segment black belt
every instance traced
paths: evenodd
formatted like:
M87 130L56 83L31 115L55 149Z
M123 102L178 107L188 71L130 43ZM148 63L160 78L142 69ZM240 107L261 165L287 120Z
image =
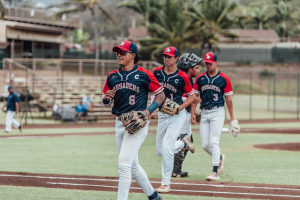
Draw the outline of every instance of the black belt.
M202 109L205 110L211 110L216 109L224 106L214 106L216 107L204 108Z

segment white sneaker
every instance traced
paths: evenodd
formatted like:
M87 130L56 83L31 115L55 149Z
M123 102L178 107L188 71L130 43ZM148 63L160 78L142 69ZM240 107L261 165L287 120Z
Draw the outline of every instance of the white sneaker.
M225 155L223 154L221 154L222 158L220 161L218 169L218 174L220 175L222 172L224 167L223 166L225 159Z
M186 145L186 148L192 152L190 153L194 153L195 152L195 148L192 142L191 143L191 138L187 135L182 139L182 143L183 141Z
M219 180L220 178L218 174L219 173L213 172L212 171L209 175L209 176L206 177L206 180L211 181Z
M170 191L170 185L166 186L164 185L162 185L158 188L154 190L157 191L159 193L169 193Z

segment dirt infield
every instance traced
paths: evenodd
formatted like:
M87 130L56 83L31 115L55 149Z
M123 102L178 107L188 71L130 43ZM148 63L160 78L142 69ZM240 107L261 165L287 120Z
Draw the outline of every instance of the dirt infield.
M300 199L300 186L276 185L242 183L214 182L200 181L176 180L172 179L171 184L171 195L207 196L214 197L262 199ZM118 184L118 177L84 176L69 175L53 174L45 174L10 172L0 172L0 185L27 186L35 187L56 188L68 189L85 190L108 191L112 191L117 192ZM138 193L142 193L142 191L136 182L132 181L130 192ZM150 179L152 185L155 189L160 186L160 180L156 179Z
M264 144L254 145L255 148L257 148L269 150L278 150L295 151L300 151L300 143L275 143L271 144Z

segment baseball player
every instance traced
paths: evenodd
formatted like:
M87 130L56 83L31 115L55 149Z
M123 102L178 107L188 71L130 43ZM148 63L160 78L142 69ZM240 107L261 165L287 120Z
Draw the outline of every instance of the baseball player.
M218 60L216 53L209 52L205 54L204 60L205 66L207 71L199 75L196 80L193 88L196 92L196 96L200 95L202 102L200 107L201 111L200 132L200 136L203 149L212 156L213 171L205 179L210 181L215 180L219 180L219 174L221 174L223 170L223 166L225 159L225 155L220 153L219 141L224 123L225 118L225 114L224 101L226 102L230 116L231 123L230 126L239 129L237 120L233 117L233 106L232 99L231 95L233 94L231 83L229 77L222 72L217 69ZM191 121L194 125L196 120L195 113L196 104L193 103L191 107ZM229 131L232 129L230 127Z
M145 172L139 164L138 159L138 151L147 136L148 130L148 123L133 136L126 131L118 117L125 113L133 111L142 111L146 112L148 116L163 103L165 96L162 87L154 76L152 72L148 71L137 65L136 65L140 58L137 47L135 44L129 41L123 41L119 46L112 48L113 52L116 52L118 62L120 68L111 72L108 76L103 91L103 95L102 102L106 107L111 105L114 100L114 105L112 109L112 114L117 115L115 127L117 147L119 152L119 175L118 200L127 200L132 176L142 189L149 199L161 200L162 198L154 189L150 183ZM149 91L156 96L152 104L146 109Z
M193 78L198 76L199 72L199 65L201 62L201 58L197 56L194 54L184 53L186 54L181 55L176 65L181 70L188 75L190 84L191 84L192 88L194 84ZM172 177L184 177L188 176L188 172L182 171L182 164L187 154L188 150L183 148L176 153L174 155L174 166L173 170ZM179 141L181 140L187 135L191 138L192 143L193 141L192 136L191 117L191 107L189 104L189 106L185 108L186 116L185 122L184 123L180 131L180 135L177 140L175 144L175 149L179 144L180 146ZM187 100L186 95L183 95L182 99L184 103ZM196 100L200 103L201 99L198 97Z
M162 112L163 106L159 108L158 117L158 121L156 141L156 151L159 156L163 156L162 167L162 182L160 187L155 191L162 193L166 193L170 192L170 179L171 179L174 161L174 153L183 148L189 149L192 153L196 150L193 145L189 136L185 136L180 142L179 140L180 145L175 148L175 142L184 123L186 118L186 112L184 109L194 101L194 92L190 83L189 78L186 74L176 67L176 63L178 59L178 50L173 47L167 47L161 55L163 55L164 63L166 65L154 69L154 74L157 79L164 88L166 99L169 98L179 106L180 105L179 111L173 116L166 114ZM183 104L182 97L184 93L188 96L186 101Z
M17 127L20 131L21 133L21 126L19 122L14 119L15 114L18 114L19 108L19 98L16 92L14 92L13 86L9 86L8 88L9 94L5 103L2 107L1 109L4 113L5 112L4 110L5 106L7 108L6 121L5 133L10 133L12 128L12 124L16 129Z

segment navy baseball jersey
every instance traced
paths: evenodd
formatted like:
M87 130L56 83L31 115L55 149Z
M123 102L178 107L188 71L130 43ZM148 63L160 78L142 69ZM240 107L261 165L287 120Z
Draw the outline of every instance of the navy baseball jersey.
M154 95L160 93L163 89L152 73L137 65L133 69L129 71L123 71L121 67L118 69L113 71L108 75L103 91L104 96L107 90L111 90L115 88L116 93L113 99L114 101L114 105L112 109L112 114L119 116L125 113L130 112L134 110L139 111L145 110L147 107L148 93L150 92Z
M7 98L7 104L6 108L7 106L7 111L16 111L16 108L15 103L18 102L19 102L19 98L16 92L12 92Z
M183 103L182 98L182 97L184 93L188 96L193 95L194 91L189 81L189 77L182 71L178 68L175 73L167 75L164 70L164 66L162 66L155 69L154 70L154 75L160 84L160 85L164 87L164 90L165 96L169 98L174 101L180 105Z
M224 106L224 96L231 95L233 94L231 83L229 77L223 73L219 71L214 77L210 77L208 73L206 72L202 74L197 77L193 88L194 89L196 93L200 94L200 99L201 97L202 101L200 108L202 109L209 108L217 106Z

